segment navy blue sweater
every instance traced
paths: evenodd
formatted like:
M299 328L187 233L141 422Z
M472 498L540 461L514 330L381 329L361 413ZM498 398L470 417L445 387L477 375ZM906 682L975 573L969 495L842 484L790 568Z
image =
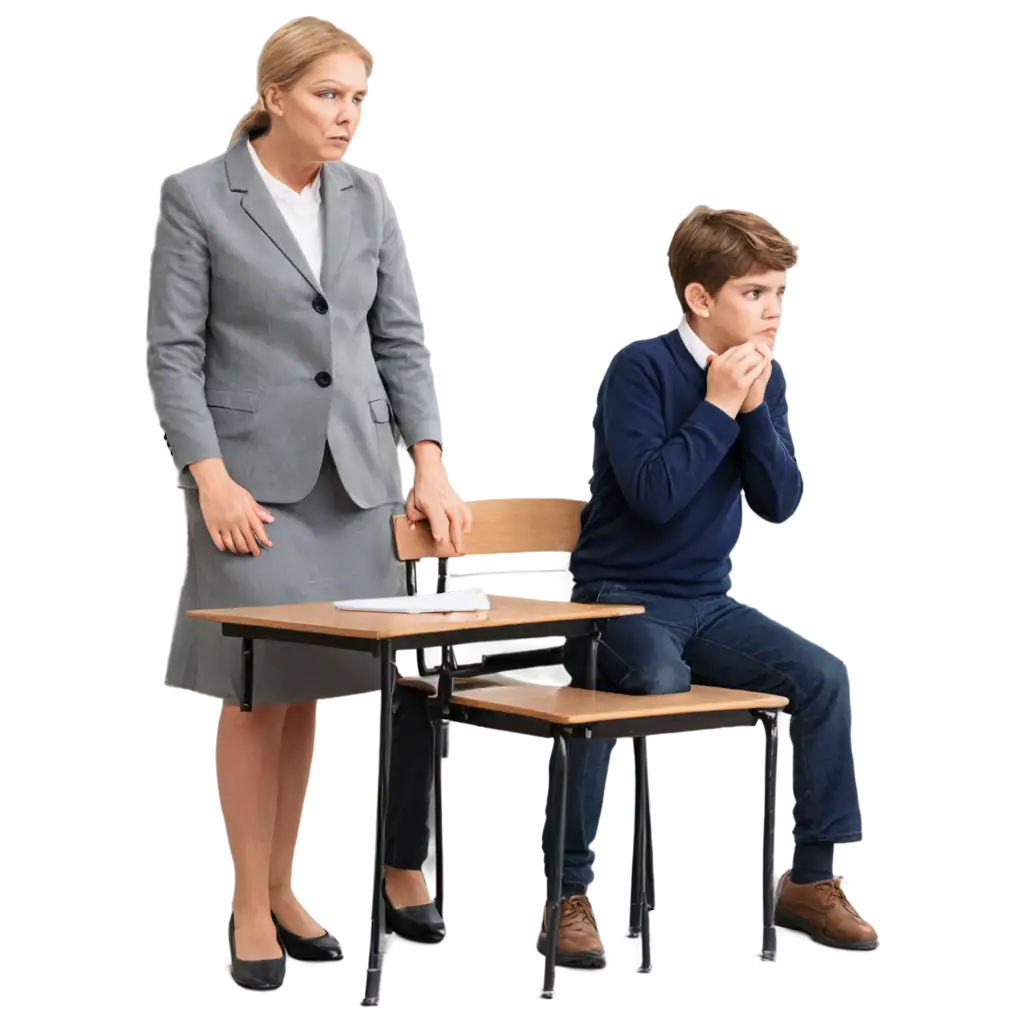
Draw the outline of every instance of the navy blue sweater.
M788 426L784 375L775 361L762 405L734 420L706 400L706 375L686 349L677 330L668 334L629 345L615 356L601 384L594 423L595 447L590 501L583 512L580 538L569 565L576 583L624 582L651 593L687 598L725 594L730 587L731 553L741 530L741 490L753 511L770 522L783 522L799 505L803 487Z

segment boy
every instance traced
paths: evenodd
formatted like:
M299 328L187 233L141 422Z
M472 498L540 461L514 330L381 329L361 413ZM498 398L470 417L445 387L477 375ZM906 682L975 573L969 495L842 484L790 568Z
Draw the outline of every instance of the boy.
M608 622L598 658L598 688L638 694L685 692L695 676L705 683L787 696L794 747L795 851L792 869L781 877L777 891L776 924L808 932L817 942L846 949L876 949L877 933L850 905L833 873L833 844L861 840L861 824L851 748L849 682L841 660L729 596L730 553L740 535L742 491L750 508L767 521L781 523L794 514L803 490L788 424L784 377L773 357L787 272L796 262L796 248L765 220L753 214L700 206L678 226L669 249L669 268L684 315L679 328L655 339L633 343L615 355L600 388L597 405L591 500L583 512L580 538L571 560L575 601L644 604L647 614ZM586 890L593 878L591 845L596 835L613 740L569 745L567 822L557 963L562 966L603 967L606 957ZM586 640L567 644L566 666L576 686L585 678ZM558 812L550 794L544 838L546 872L552 874ZM544 952L546 920L537 947Z

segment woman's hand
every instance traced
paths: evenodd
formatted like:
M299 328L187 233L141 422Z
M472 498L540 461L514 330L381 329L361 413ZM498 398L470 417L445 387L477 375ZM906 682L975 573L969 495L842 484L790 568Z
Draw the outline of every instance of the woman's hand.
M464 553L463 535L472 531L472 515L468 506L452 488L441 460L441 450L434 442L426 441L415 444L410 451L415 465L414 483L407 500L406 513L411 524L427 520L435 542L441 545L449 536L456 553L460 555Z
M198 485L200 506L206 526L218 551L260 556L260 546L273 547L263 526L274 521L270 512L258 504L249 492L231 479L221 459L207 459L191 464L189 468Z

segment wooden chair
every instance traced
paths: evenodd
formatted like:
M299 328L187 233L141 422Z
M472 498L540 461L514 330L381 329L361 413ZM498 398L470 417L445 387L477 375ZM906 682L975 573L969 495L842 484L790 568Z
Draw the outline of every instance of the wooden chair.
M554 782L560 794L556 876L548 879L547 919L549 937L542 994L549 999L553 995L556 940L559 920L566 809L567 742L586 742L594 739L633 738L635 765L635 793L630 936L642 936L641 972L650 971L649 913L654 907L653 858L646 744L647 735L764 723L765 731L762 958L775 960L773 850L778 711L789 702L783 697L695 684L687 693L633 696L595 690L600 623L591 635L585 687L535 684L513 679L506 674L527 668L562 663L564 646L483 656L478 663L459 665L452 647L442 647L440 666L428 669L423 651L418 651L418 669L427 680L436 675L431 704L435 736L434 813L437 906L443 908L442 754L446 727L450 721L553 739ZM465 540L466 556L573 551L578 538L583 502L557 499L507 499L471 503L474 527ZM438 558L437 592L446 591L449 559L456 555L449 541L436 545L427 527L412 526L404 515L393 519L396 553L406 565L408 592L417 591L416 565L423 558Z

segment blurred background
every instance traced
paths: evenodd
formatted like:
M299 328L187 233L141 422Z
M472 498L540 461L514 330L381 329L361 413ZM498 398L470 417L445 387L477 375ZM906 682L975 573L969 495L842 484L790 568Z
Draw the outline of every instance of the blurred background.
M1021 10L953 9L347 8L345 24L376 56L369 125L353 156L387 174L406 218L431 319L458 478L470 495L580 495L589 454L591 391L602 357L625 337L676 323L661 248L672 218L689 199L740 200L773 215L807 247L780 345L795 375L794 413L807 481L802 513L790 529L750 531L737 567L743 591L846 653L858 667L860 753L869 831L849 860L891 934L966 947L1024 948L1024 770L1021 614L1024 609L1024 400L1024 84ZM141 387L142 290L157 173L217 150L246 91L261 36L295 8L63 10L40 4L0 12L0 117L4 149L0 206L0 304L5 362L0 378L3 715L3 805L26 886L112 931L101 947L129 956L129 906L150 906L160 917L181 964L214 990L219 937L195 926L226 891L204 757L210 709L164 698L156 682L179 544L170 477L148 420ZM340 920L365 907L366 761L372 755L369 686L325 712L305 853L306 882ZM29 900L22 924L23 949L44 950L52 920ZM155 992L175 987L141 957L137 976Z

